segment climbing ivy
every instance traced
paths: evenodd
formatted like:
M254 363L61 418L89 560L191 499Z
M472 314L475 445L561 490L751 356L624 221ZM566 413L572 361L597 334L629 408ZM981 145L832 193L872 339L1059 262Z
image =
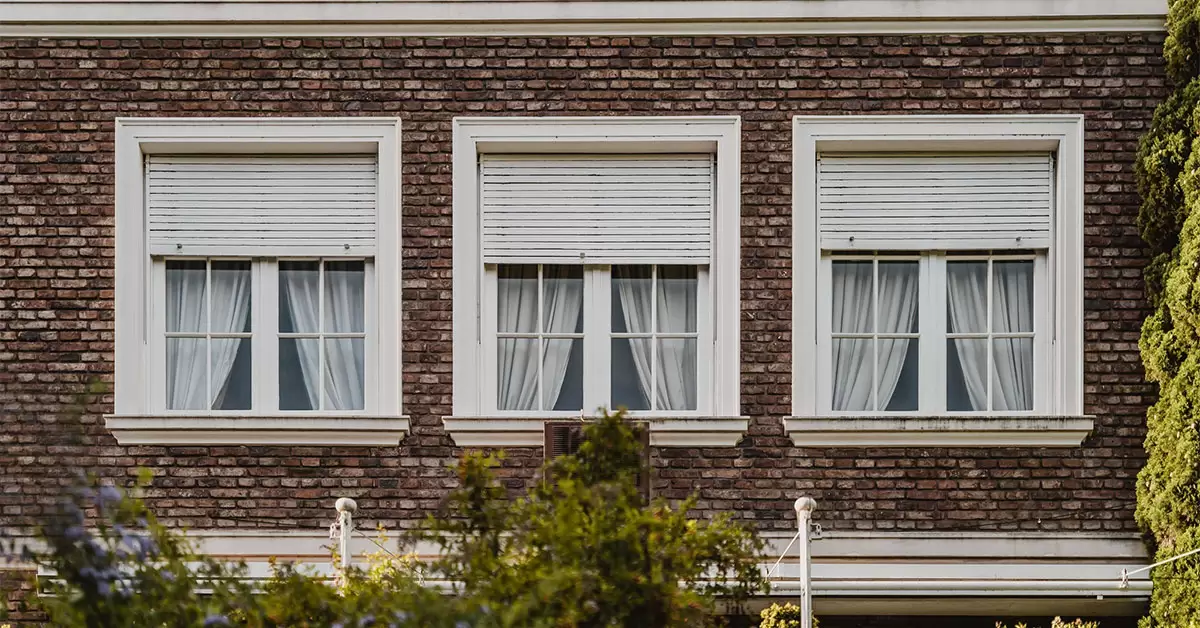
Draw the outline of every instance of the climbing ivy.
M1164 55L1175 90L1156 110L1151 128L1140 143L1136 166L1139 188L1143 201L1139 216L1141 234L1152 257L1145 274L1147 290L1153 310L1143 324L1140 346L1147 377L1159 386L1159 400L1147 411L1146 464L1138 478L1137 520L1150 537L1159 561L1200 546L1200 305L1200 140L1197 135L1200 121L1200 0L1170 0ZM1155 569L1150 615L1142 620L1141 627L1200 628L1200 560L1185 559Z

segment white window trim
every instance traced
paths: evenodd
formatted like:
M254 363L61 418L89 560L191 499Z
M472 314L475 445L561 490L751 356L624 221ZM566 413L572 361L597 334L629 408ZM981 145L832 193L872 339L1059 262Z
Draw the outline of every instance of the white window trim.
M693 413L648 418L652 446L718 447L735 445L748 427L748 419L740 415L740 118L735 116L621 117L455 118L453 154L453 383L453 416L442 418L446 429L461 447L541 446L543 424L550 415L505 416L487 411L483 401L485 374L481 303L485 280L480 239L478 160L480 154L508 152L577 153L668 153L703 152L716 154L716 198L713 220L713 258L710 268L713 337L711 383L700 381L700 388L713 387L711 409L704 417Z
M395 118L313 118L117 118L116 123L116 314L114 414L105 416L106 425L120 444L355 445L395 446L410 428L401 406L401 308L400 121ZM155 412L153 402L152 307L152 260L148 254L144 194L144 155L202 153L311 153L348 151L376 153L379 176L374 298L374 368L378 383L370 412L333 413L272 412L201 414Z
M1094 420L1083 415L1083 117L1078 115L1030 115L930 116L874 115L866 116L797 116L793 118L793 238L794 256L793 321L793 416L785 420L785 429L798 446L1078 446L1091 430ZM820 341L818 307L829 300L817 298L823 264L817 229L816 175L818 154L823 151L1052 151L1057 157L1055 216L1048 262L1054 311L1049 348L1051 372L1046 398L1037 416L1015 413L1011 416L837 416L820 410L820 360L814 360Z

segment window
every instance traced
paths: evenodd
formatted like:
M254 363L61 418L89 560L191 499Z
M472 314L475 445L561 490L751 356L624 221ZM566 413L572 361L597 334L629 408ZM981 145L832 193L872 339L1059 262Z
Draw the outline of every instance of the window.
M1042 445L1075 447L1090 430L1091 420L1082 416L1082 120L1076 116L896 116L808 117L796 116L795 166L794 416L784 423L796 444L830 446Z
M396 121L365 118L350 120L122 120L118 126L118 267L117 411L105 421L121 443L188 444L299 444L394 445L408 427L399 413L399 226L396 164Z
M747 424L738 414L738 193L737 118L708 118L459 119L455 121L454 272L454 416L442 420L458 444L473 446L542 446L545 421L592 414L601 408L626 408L634 418L647 421L653 445L721 446L735 444Z

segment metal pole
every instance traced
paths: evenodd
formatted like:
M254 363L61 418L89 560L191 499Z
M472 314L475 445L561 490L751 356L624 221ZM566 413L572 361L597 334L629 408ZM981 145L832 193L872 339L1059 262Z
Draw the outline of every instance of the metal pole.
M353 515L357 510L357 503L352 499L343 497L338 499L335 504L335 508L339 514L340 531L339 550L341 566L343 570L348 569L351 563L350 544L350 540L353 530Z
M811 516L816 507L816 501L808 497L801 497L795 501L795 508L797 515L800 543L800 559L802 598L801 603L801 628L812 628L813 613L812 602L811 569Z

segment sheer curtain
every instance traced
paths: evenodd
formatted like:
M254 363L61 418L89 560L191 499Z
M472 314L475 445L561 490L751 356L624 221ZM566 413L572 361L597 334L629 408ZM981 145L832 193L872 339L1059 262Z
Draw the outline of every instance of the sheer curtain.
M913 333L918 309L919 287L918 264L910 262L879 262L878 328L881 334ZM887 410L898 385L912 340L907 338L878 338L878 391L878 410Z
M620 303L627 332L633 334L649 334L652 330L653 287L644 267L630 266L612 266L612 274L613 284L617 287ZM629 343L640 388L647 401L653 399L654 392L652 342L648 340L630 339Z
M689 338L659 339L656 401L658 410L696 410L697 393L696 360L697 340ZM657 314L659 331L667 333L696 333L697 317L697 283L695 268L659 267L658 274Z
M872 262L834 262L832 272L833 294L833 314L832 327L834 334L899 334L912 332L918 309L919 287L918 264L911 262L882 262L878 264L878 308L873 304L875 272ZM833 409L840 411L886 410L890 403L900 379L912 339L894 338L883 337L874 339L854 338L833 338ZM871 321L876 308L880 320ZM872 386L878 399L872 403Z
M995 410L1025 411L1033 409L1033 342L1031 338L995 338L994 343L994 388L993 403ZM995 262L993 266L994 304L993 320L996 334L1033 332L1033 283L1032 262Z
M324 340L326 357L325 372L325 391L327 399L326 409L347 410L360 410L364 408L365 381L365 347L363 338L335 338ZM327 262L324 277L326 294L325 308L326 320L325 331L336 333L363 333L365 316L365 278L364 267L361 262Z
M948 319L950 333L986 333L988 299L986 294L987 278L987 264L975 262L951 262L946 264L947 272ZM982 411L988 409L987 366L988 355L987 341L976 339L955 339L948 343L956 352L972 410Z
M497 345L499 368L497 407L502 410L533 410L537 401L537 340L499 337ZM537 266L501 266L497 283L498 331L502 333L533 333L537 331L538 299Z
M167 340L167 408L175 410L209 409L206 387L206 342L199 338L172 338ZM206 274L204 263L200 261L198 270L195 264L184 263L178 264L168 263L166 275L167 308L166 330L170 332L205 332L205 294Z
M581 268L568 266L544 266L543 271L544 333L575 333L582 313L583 289ZM573 344L581 341L577 339L547 339L542 342L543 410L551 410L555 408L569 367Z
M297 332L314 333L319 329L319 285L316 279L317 272L309 270L285 270L281 268L279 275L284 298L292 323L292 329ZM319 388L320 367L319 358L319 340L300 339L294 343L298 353L305 391L312 409L320 409Z
M211 332L216 333L241 333L246 331L250 313L251 274L248 263L228 263L212 262L211 309ZM211 340L211 363L212 375L209 408L219 409L230 379L237 354L241 344L251 340L244 338L226 338Z

